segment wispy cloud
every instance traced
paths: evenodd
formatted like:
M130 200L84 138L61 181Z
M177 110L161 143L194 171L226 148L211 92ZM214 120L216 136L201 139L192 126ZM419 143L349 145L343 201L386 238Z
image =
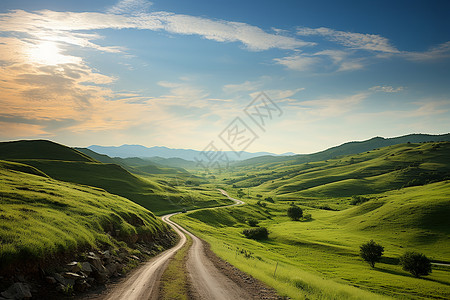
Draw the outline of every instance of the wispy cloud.
M297 29L297 34L301 36L310 36L315 35L322 36L332 41L334 41L344 46L354 49L360 49L364 50L384 52L389 53L400 53L400 51L391 44L388 39L379 35L375 34L366 34L340 31L324 27L316 28L301 27Z
M411 60L418 61L427 61L450 57L450 41L449 41L436 46L432 47L428 50L423 52L404 52L405 57Z
M121 49L98 46L91 41L100 37L96 35L80 34L76 31L84 30L107 29L107 28L118 29L131 28L153 30L163 30L170 33L186 35L197 35L207 39L222 42L241 42L248 50L259 51L275 48L284 49L294 49L314 45L314 43L306 42L296 38L282 35L269 33L256 26L240 22L233 22L222 20L214 20L206 18L166 12L141 13L137 15L86 12L82 13L70 12L58 12L46 10L31 13L20 10L16 10L11 12L0 14L0 26L4 31L19 32L33 35L37 37L46 32L50 31L53 37L65 38L65 42L75 43L80 46L96 48L105 51L117 51Z
M313 100L302 101L294 103L288 104L293 108L297 109L299 111L298 115L303 117L305 113L309 115L321 118L330 118L337 117L352 111L356 110L358 105L365 99L368 97L368 93L359 93L354 95L340 98L324 98Z
M227 93L245 92L254 91L260 88L262 84L262 82L258 81L245 81L245 82L237 84L228 84L223 86L223 91Z
M108 13L117 14L138 14L147 12L153 3L145 0L121 0L116 4L108 9L107 10Z
M395 93L399 92L404 90L404 87L400 86L395 88L391 86L387 86L386 85L382 86L374 86L368 89L371 91L378 92Z
M289 69L299 71L306 71L311 69L311 67L320 62L320 58L316 57L310 55L296 54L294 55L281 58L275 58L274 61L279 64L283 65Z

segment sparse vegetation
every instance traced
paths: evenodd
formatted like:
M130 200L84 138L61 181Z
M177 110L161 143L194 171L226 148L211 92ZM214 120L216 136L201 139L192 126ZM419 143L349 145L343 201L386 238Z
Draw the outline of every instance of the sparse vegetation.
M379 261L380 261L381 258L384 251L384 248L379 244L378 244L372 240L368 241L370 242L365 243L360 246L360 255L364 261L365 261L373 268L375 267L375 263Z
M416 277L424 276L428 275L432 272L431 263L430 261L424 254L411 251L404 253L400 258L400 263L403 269L404 270L409 272Z
M260 240L267 239L269 234L267 228L263 227L256 227L258 228L244 229L243 232L244 236L249 239Z
M301 219L303 215L303 210L299 207L292 203L287 210L287 214L290 219L294 221L297 221Z

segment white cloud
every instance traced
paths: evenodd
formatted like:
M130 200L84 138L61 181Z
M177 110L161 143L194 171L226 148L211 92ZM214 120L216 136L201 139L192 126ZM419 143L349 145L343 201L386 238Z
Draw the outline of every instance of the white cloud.
M118 3L107 10L108 13L117 14L125 14L129 13L134 14L144 13L148 11L149 7L154 3L144 0L122 0L118 2Z
M289 104L292 108L297 108L299 111L298 115L303 117L305 113L309 115L321 118L328 118L337 117L352 111L356 110L356 108L363 100L367 98L368 94L366 93L359 93L354 95L346 97L340 98L325 98L314 100L310 100L293 103Z
M374 86L368 89L371 91L378 92L395 93L399 92L404 90L404 87L400 86L395 88L391 86Z
M373 34L365 34L341 31L336 30L324 27L316 28L300 27L297 31L297 35L306 36L317 35L325 37L332 41L339 43L349 48L383 52L388 53L400 53L400 51L390 44L388 39L379 35Z
M426 51L422 52L404 52L405 57L411 60L418 61L424 61L450 57L450 40L449 42L443 43L437 46L433 47Z
M346 51L338 50L324 50L322 51L317 52L313 55L320 56L326 56L330 58L335 66L337 67L337 71L349 71L361 69L365 66L364 65L361 59L355 58L350 57L350 53Z
M238 84L228 84L223 86L223 91L227 93L246 92L250 91L254 91L260 88L262 84L261 82L255 81L245 81L245 82Z
M131 28L153 30L164 30L170 33L188 35L198 35L206 39L222 42L241 42L248 50L259 51L275 48L284 49L295 49L315 44L291 37L268 33L258 27L244 23L221 20L214 20L206 18L165 12L141 13L134 15L122 15L107 13L86 12L82 13L74 12L58 12L46 10L31 13L20 10L0 14L0 28L5 31L26 33L38 38L44 34L50 35L62 41L73 43L81 46L95 48L99 50L112 52L121 50L117 48L102 47L91 42L91 40L99 38L99 35L89 35L77 33L76 31L85 30L105 29L109 28L116 29Z
M279 64L286 66L289 69L299 71L307 71L314 65L321 61L320 60L319 58L301 54L297 54L295 55L289 56L281 58L275 58L274 61Z

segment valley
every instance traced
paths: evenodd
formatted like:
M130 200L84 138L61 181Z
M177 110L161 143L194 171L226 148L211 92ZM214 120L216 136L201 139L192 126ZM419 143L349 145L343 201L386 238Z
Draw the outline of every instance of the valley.
M157 217L172 213L171 221L164 217L166 223L177 224L207 242L220 258L272 288L280 295L295 299L374 299L395 298L422 299L426 298L445 299L450 296L450 248L448 216L450 212L450 142L401 143L379 148L372 147L363 152L315 160L313 155L304 162L306 156L262 157L233 162L227 170L207 170L164 165L144 158L114 158L41 140L0 143L1 237L2 275L14 274L11 268L24 270L21 265L34 264L37 271L51 257L76 257L76 252L106 250L114 252L123 247L145 260L176 244L174 232ZM406 250L425 254L433 262L431 275L418 278L403 270L399 262ZM381 260L372 268L360 258L359 245L372 239L385 248ZM184 249L182 242L165 254L167 259L159 265L152 286L177 262L186 262L189 251L183 250L177 259L171 258L178 249ZM185 282L187 288L175 294L184 297L196 289L198 298L204 288L194 288L199 276L188 262L186 269L192 278L177 278L184 273L172 273L172 280ZM243 232L257 228L267 228L268 238L248 239ZM298 222L287 216L288 207L299 206L304 213ZM149 286L142 273L136 273L128 282ZM141 246L153 242L154 251L143 250ZM241 201L239 206L230 206L233 202L226 194ZM111 292L119 299L126 294ZM47 265L47 276L53 276Z

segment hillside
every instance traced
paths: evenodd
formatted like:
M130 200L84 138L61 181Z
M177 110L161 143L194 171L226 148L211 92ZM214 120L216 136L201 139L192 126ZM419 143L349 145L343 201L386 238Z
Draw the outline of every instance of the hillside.
M8 152L0 152L0 159L5 159L36 168L52 178L63 181L101 188L109 192L126 198L145 207L158 215L176 211L186 208L194 208L220 205L230 202L226 199L218 197L212 188L199 188L193 192L186 193L187 180L193 181L198 180L186 172L178 171L170 176L141 176L133 174L116 164L102 163L74 149L48 141L20 141L16 142L0 143L0 148L6 148L3 144L7 144L8 149L13 155ZM60 159L47 159L42 157L50 157L49 153ZM106 159L98 155L97 158ZM141 174L149 174L142 171Z
M20 140L22 141L0 142L0 158L5 160L26 158L29 159L39 159L62 160L71 161L94 162L96 161L88 156L72 148L46 140Z
M420 143L429 142L450 141L450 133L439 135L419 134L413 134L391 138L375 137L368 140L348 142L313 154L302 154L285 157L287 156L262 156L235 163L236 166L256 166L271 163L280 163L287 162L293 164L298 164L333 159L342 156L370 151L375 149L405 143Z
M82 250L112 248L134 243L138 241L160 241L160 246L171 244L169 227L154 216L151 212L127 199L109 193L101 189L78 185L60 181L44 176L31 167L21 166L18 172L18 164L0 161L0 201L1 205L0 216L1 223L0 230L1 241L0 254L0 268L4 271L13 264L17 267L28 264L30 271L35 264L52 257L59 257Z
M116 164L133 173L145 175L146 174L182 174L186 175L188 172L184 169L180 167L174 166L170 167L155 163L148 159L144 159L136 157L124 158L116 157L112 158L107 155L97 153L87 148L75 148L76 150L85 154L91 157L100 162L108 164Z
M250 169L244 174L237 169L233 176L228 176L226 182L237 187L255 187L259 191L268 192L282 199L307 198L342 197L378 193L400 188L406 186L422 185L429 182L440 181L450 178L450 142L440 143L410 144L401 144L387 147L355 155L345 156L337 159L301 164L291 161L276 165L270 164L263 165Z

